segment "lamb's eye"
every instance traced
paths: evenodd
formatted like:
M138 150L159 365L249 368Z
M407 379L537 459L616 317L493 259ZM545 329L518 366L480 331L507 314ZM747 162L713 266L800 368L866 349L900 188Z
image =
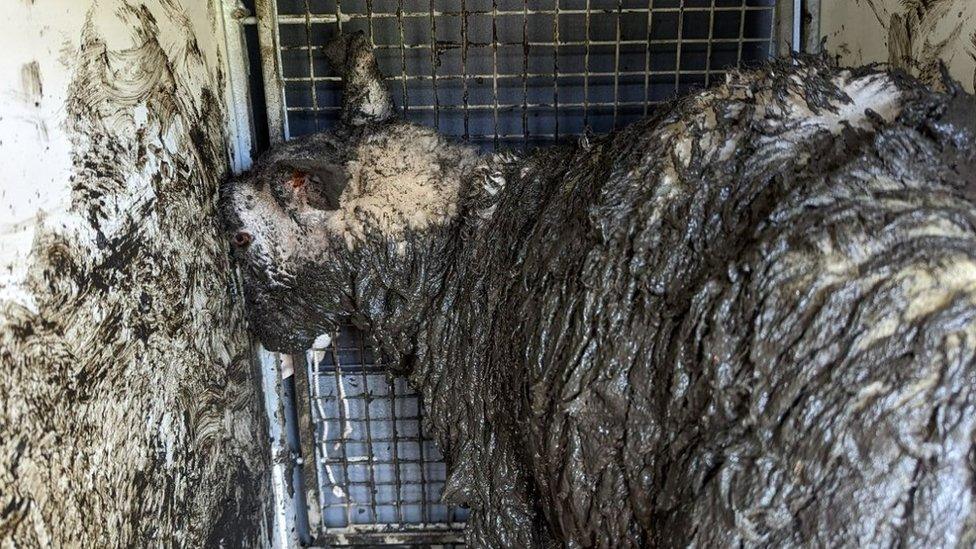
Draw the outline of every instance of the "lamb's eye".
M251 234L244 231L240 231L235 234L231 242L236 246L242 248L248 246L252 242L253 238Z

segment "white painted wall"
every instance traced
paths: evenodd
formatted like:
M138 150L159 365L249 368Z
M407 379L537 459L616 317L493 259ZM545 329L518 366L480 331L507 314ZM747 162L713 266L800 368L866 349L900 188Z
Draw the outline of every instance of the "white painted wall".
M31 0L6 0L0 20L0 191L0 299L14 299L23 304L33 306L31 297L21 286L29 260L29 251L38 223L58 223L70 201L71 145L65 126L65 101L72 74L70 69L77 52L88 3L69 0L53 1L51 8L39 9ZM37 63L42 84L41 93L33 93L25 77L30 63Z
M827 38L827 51L839 57L844 65L862 65L867 63L892 61L896 64L901 64L934 85L938 82L937 62L942 61L949 67L951 74L972 93L976 79L976 0L941 0L937 2L917 0L821 0L821 35ZM906 60L899 52L909 53ZM907 45L902 41L908 35Z

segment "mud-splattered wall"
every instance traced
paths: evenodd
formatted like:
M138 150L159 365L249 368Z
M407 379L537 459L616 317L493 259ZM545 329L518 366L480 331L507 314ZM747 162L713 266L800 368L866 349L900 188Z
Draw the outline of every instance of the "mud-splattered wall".
M976 0L821 0L821 35L827 38L826 46L829 52L840 57L843 64L856 65L872 62L888 62L897 67L906 68L930 83L937 84L939 80L939 61L944 62L949 67L951 74L971 92L976 84Z
M254 545L262 535L267 464L266 433L237 287L215 217L217 187L227 167L224 145L224 41L218 0L6 0L0 20L0 462L0 546Z

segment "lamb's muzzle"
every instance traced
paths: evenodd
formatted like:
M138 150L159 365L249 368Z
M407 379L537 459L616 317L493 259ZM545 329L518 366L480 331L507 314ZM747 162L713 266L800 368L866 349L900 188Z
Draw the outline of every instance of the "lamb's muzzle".
M327 49L347 83L344 125L334 132L300 139L270 152L224 193L228 235L251 234L248 246L236 246L254 330L270 349L299 353L343 315L365 325L423 396L429 426L449 462L445 499L472 506L469 543L482 547L740 545L971 545L976 539L974 436L976 373L976 210L972 199L976 110L973 97L950 85L948 94L935 93L912 79L871 68L839 70L818 59L775 62L760 70L731 74L725 84L661 107L653 117L580 146L484 156L421 127L396 120L364 37L346 36Z

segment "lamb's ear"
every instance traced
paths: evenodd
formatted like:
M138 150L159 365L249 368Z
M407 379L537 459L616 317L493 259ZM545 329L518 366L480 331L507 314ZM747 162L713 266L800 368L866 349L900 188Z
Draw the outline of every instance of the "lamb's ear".
M331 40L325 47L323 51L326 58L335 71L342 77L344 85L343 98L343 122L353 125L360 125L372 122L379 122L390 118L394 113L392 100L383 83L383 79L374 56L372 47L364 32L359 31L351 34L341 34Z
M305 195L310 206L322 210L337 210L340 206L340 198L349 181L349 175L343 165L310 159L296 159L283 162L284 167L295 172L295 176L305 188Z

